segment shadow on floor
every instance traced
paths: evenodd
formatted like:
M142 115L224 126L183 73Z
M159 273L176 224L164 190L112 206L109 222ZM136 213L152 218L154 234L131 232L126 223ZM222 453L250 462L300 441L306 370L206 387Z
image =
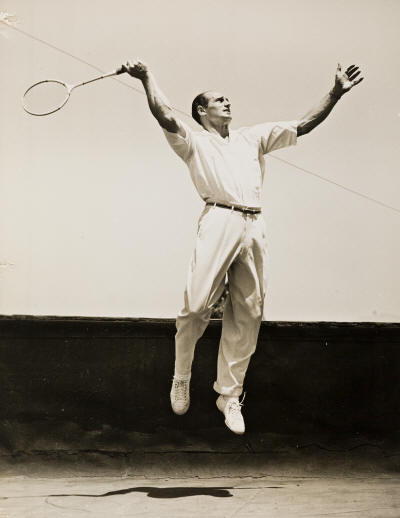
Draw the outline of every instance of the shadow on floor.
M217 497L231 497L233 496L229 489L234 489L231 487L167 487L166 488L150 487L144 486L146 487L137 487L129 488L113 491L98 495L99 494L58 494L48 495L48 497L93 497L91 498L100 497L104 497L127 494L135 492L140 492L147 493L147 496L151 498L179 498L199 495Z

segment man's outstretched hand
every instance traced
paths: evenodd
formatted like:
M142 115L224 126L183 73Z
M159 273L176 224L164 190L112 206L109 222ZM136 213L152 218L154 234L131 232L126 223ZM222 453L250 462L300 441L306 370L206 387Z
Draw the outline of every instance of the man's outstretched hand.
M125 72L126 72L132 76L141 80L143 80L148 74L149 70L147 65L139 60L136 60L131 63L129 61L124 65L122 65L123 68Z
M335 84L332 90L332 94L339 97L350 90L352 88L360 83L363 79L363 77L358 77L361 72L358 66L354 65L349 66L343 73L340 63L338 63L335 79Z

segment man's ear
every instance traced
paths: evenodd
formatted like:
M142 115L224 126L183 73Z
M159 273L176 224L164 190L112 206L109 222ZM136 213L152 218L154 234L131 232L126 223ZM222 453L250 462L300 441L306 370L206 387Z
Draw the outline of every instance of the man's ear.
M204 107L200 105L197 108L198 113L201 117L202 116L206 115L206 111Z

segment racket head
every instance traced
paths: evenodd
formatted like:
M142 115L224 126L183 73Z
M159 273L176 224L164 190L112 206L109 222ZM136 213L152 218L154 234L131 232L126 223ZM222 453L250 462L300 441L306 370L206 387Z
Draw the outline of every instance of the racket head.
M61 109L66 103L70 97L71 89L67 84L61 81L49 79L40 81L30 86L24 93L22 102L24 110L31 115L38 116L43 116L52 114Z

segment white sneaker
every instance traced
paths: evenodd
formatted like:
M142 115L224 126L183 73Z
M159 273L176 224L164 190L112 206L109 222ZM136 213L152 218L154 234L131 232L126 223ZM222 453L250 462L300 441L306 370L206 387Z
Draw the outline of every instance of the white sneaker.
M245 425L243 417L241 411L242 404L237 397L220 395L217 400L216 404L218 408L225 416L225 423L228 428L233 432L237 434L243 434L245 431Z
M186 413L189 408L190 404L190 379L178 379L174 377L170 394L170 397L172 409L177 415L182 415Z

